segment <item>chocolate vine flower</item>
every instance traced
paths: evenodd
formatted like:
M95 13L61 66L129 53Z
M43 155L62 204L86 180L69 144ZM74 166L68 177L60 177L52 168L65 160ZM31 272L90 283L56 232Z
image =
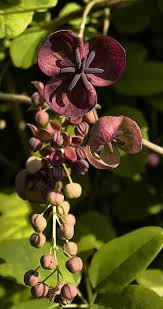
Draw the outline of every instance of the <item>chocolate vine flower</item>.
M142 138L140 129L136 122L129 118L125 116L117 116L119 117L111 116L104 116L99 119L94 125L91 129L90 134L90 138L86 147L86 155L89 162L95 167L101 169L111 169L115 168L119 165L120 159L120 155L118 149L119 148L129 154L134 154L138 153L141 149L142 145Z
M98 36L84 43L77 35L72 32L64 30L62 30L51 34L43 43L38 52L38 64L41 70L47 75L52 77L48 83L45 86L44 92L46 100L52 110L61 115L71 117L79 117L88 113L91 109L95 107L97 100L96 92L94 86L109 86L119 79L125 67L125 52L121 45L114 39L108 36Z

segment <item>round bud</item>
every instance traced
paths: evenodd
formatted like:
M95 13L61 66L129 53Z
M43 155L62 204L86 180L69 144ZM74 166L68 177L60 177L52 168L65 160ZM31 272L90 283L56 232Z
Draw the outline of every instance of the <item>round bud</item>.
M64 198L63 194L53 191L49 191L51 192L48 192L47 197L47 203L52 205L57 206L61 204L64 200Z
M71 214L67 214L63 216L64 223L67 223L74 226L76 222L75 216Z
M46 220L43 216L44 215L38 214L34 214L32 217L31 222L32 220L32 225L34 229L36 232L40 232L44 231L47 225L47 221Z
M44 269L51 270L55 270L57 266L57 264L58 264L56 259L53 255L47 254L48 255L43 255L40 260L41 265Z
M75 198L76 198L80 197L82 192L82 188L81 188L80 184L76 183L70 183L66 185L65 188L64 187L66 197L70 199Z
M31 174L33 174L39 171L42 167L42 162L41 158L33 157L35 156L31 156L27 159L26 163L26 167L27 171Z
M30 242L33 247L39 248L43 247L46 242L46 236L42 233L36 234L38 233L33 233L30 238Z
M44 110L41 110L37 112L35 116L35 119L38 124L42 126L44 126L48 123L49 119L49 117L48 113Z
M78 248L76 243L74 242L66 242L63 247L64 251L68 254L72 256L75 256L77 254Z
M48 285L44 284L43 282L39 282L36 286L32 287L31 292L32 296L38 298L46 297L46 296L48 293Z
M25 285L31 286L32 287L36 285L37 285L38 281L39 283L40 277L40 276L38 272L34 270L31 270L27 271L24 275L24 281Z
M74 234L74 226L66 223L62 224L61 224L59 228L60 235L62 239L68 239L68 240L72 238Z
M62 295L65 299L72 300L76 297L77 293L77 289L76 286L70 283L68 283L64 285L61 290L61 297Z
M76 256L75 256L71 258L66 262L66 268L72 273L80 272L81 271L83 267L83 263L80 257Z
M68 213L70 209L70 205L68 201L64 201L59 205L58 205L57 209L57 213L62 216L63 215L69 214Z

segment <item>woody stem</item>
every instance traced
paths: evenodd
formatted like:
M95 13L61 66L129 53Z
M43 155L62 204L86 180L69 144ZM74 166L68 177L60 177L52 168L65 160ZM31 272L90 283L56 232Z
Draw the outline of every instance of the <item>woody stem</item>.
M163 147L162 147L151 142L145 139L142 139L142 142L143 146L147 147L149 149L162 155L163 155Z

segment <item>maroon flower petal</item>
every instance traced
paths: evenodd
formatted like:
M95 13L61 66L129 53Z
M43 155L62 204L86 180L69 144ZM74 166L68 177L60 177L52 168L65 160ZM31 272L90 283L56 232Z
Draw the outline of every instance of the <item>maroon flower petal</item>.
M79 117L87 113L95 106L97 98L96 92L93 86L89 83L89 90L87 90L83 83L82 79L80 79L75 87L70 91L68 91L68 87L71 81L72 75L70 72L69 78L63 74L60 76L51 79L45 87L45 97L48 104L53 111L60 115L70 117Z
M84 45L78 36L72 32L64 30L63 30L52 33L42 44L38 52L38 64L40 68L46 75L51 76L55 74L60 72L60 68L64 67L73 66L76 64L76 58L75 51L78 47L80 52L81 57L85 57L86 52L87 53L86 49Z
M90 131L90 138L88 142L88 144L89 146L102 145L106 144L112 141L120 127L123 120L124 116L117 116L119 117L111 116L103 116L105 117L101 117L93 126Z
M104 86L108 86L112 84L119 79L124 70L125 66L126 59L125 52L123 48L116 40L111 37L107 36L98 36L92 39L91 39L87 42L89 45L89 52L94 51L96 53L94 58L90 65L90 67L95 68L99 68L104 70L104 73L98 74L87 74L88 78L93 85L101 87Z
M120 157L118 149L113 144L113 152L110 152L108 145L106 144L104 147L104 149L101 155L99 156L96 151L97 151L97 147L91 146L93 147L87 146L86 147L86 155L87 159L95 168L102 169L112 169L116 168L119 164L120 160Z
M123 119L121 124L119 128L120 132L121 130L125 133L116 138L120 141L120 144L117 146L121 149L126 152L130 154L134 154L139 152L141 150L142 146L142 138L141 131L137 123L131 119L127 117L123 116ZM122 146L121 144L122 142Z

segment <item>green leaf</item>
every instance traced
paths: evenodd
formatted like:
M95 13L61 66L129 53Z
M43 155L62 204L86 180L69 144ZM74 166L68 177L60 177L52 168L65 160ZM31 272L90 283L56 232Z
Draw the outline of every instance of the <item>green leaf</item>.
M1 212L0 221L0 228L1 236L0 241L2 241L9 238L16 238L18 239L23 237L27 237L32 233L32 229L28 219L28 217L30 213L30 207L29 203L23 200L18 197L17 193L14 192L9 194L5 193L0 193L0 214Z
M153 0L145 0L143 1L138 1L134 4L116 9L114 13L113 11L112 19L115 26L118 31L124 33L135 33L144 30L150 23L151 19L153 16L155 12L155 8L153 5Z
M0 275L7 277L14 278L18 283L23 284L23 277L25 272L30 269L35 269L39 264L40 256L48 252L50 248L50 244L46 243L44 247L40 249L36 249L30 246L29 239L25 238L23 239L9 239L1 242L0 251L0 258L5 261L0 266ZM67 258L60 250L57 254L58 261L60 270L63 276L63 280L77 284L80 280L80 274L72 275L65 267L65 262ZM51 285L55 285L57 281L57 275L55 272L46 282ZM40 268L39 272L40 272L42 280L51 273L41 268Z
M146 270L137 277L137 282L141 285L152 290L158 294L158 295L163 296L163 271L158 269L149 269L147 270Z
M61 9L61 10L59 14L59 17L62 17L75 11L76 10L81 8L81 6L75 2L71 2L67 4Z
M11 309L37 309L35 308L44 309L51 308L52 306L52 304L49 304L47 299L37 299L35 300L30 300L26 302L24 302L20 304L12 306ZM57 304L53 303L53 308L59 309L60 308Z
M81 252L93 249L99 249L102 245L115 237L115 232L108 218L107 218L103 215L95 211L90 211L78 217L78 223L76 226L75 235L75 239L78 243L79 252ZM97 226L99 226L98 230Z
M57 0L20 0L14 1L12 0L6 1L7 3L3 0L0 0L0 14L9 14L20 13L25 12L42 10L47 9L51 7L53 7L57 4Z
M139 273L145 270L161 249L163 245L163 236L162 229L158 227L145 227L130 233L111 241L100 248L98 252L94 256L91 263L89 271L90 279L93 286L95 288L100 292L103 293L109 290L116 293L120 291L130 283L137 277Z
M146 52L142 52L143 48L140 48L140 45L135 43L131 45L131 43L126 45L127 57L127 62L126 69L122 77L118 83L116 83L115 88L119 93L126 95L146 96L155 94L159 93L163 91L163 82L162 84L163 76L163 63L154 61L147 61L144 57L146 56Z
M129 155L126 153L121 151L121 160L120 164L114 171L114 173L122 177L134 178L136 176L140 173L144 172L146 162L147 152L147 151L143 149L139 154L133 155ZM121 114L131 118L136 121L141 129L142 134L143 138L148 139L148 127L147 122L142 113L138 109L131 107L130 107L123 105L117 105L108 111L109 115L114 115L118 116L121 115ZM143 49L141 52L143 57Z
M23 32L31 22L31 20L32 22L33 12L26 12L28 13L14 14L8 14L0 15L0 37L1 39L5 37L8 38L13 38L17 36Z
M163 307L163 301L160 296L159 296L154 292L146 288L132 285L126 288L125 288L123 292L119 295L114 295L108 294L103 297L100 302L100 303L105 304L106 308L115 309L155 309L153 308L162 309ZM95 309L97 308L92 308Z
M28 68L35 63L35 61L36 53L40 43L47 34L48 33L47 31L36 28L32 28L28 30L27 30L21 35L13 40L10 46L10 52L11 58L15 66L20 68L24 68L24 69Z

